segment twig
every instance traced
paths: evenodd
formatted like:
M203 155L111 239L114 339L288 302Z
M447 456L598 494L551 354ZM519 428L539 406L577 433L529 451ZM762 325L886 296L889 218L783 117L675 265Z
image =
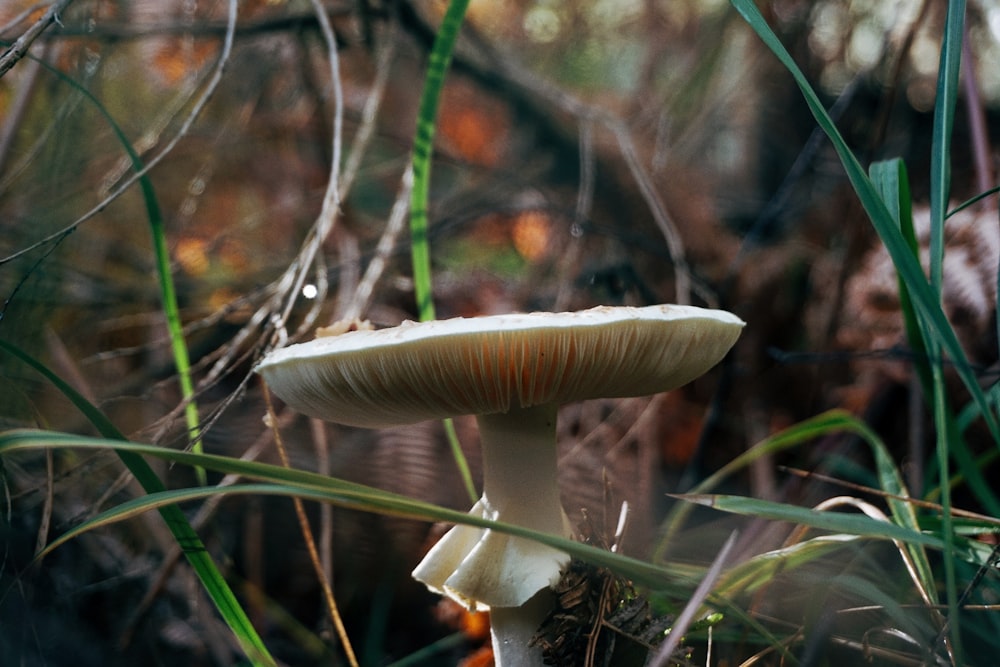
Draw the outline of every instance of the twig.
M969 125L971 149L974 160L976 189L980 192L988 190L995 185L992 163L990 142L975 64L969 36L969 27L966 23L963 34L962 57L961 65L963 72L962 82Z
M648 171L639 158L629 131L623 120L608 111L586 103L522 67L513 55L508 53L500 54L484 39L478 38L478 47L489 54L502 77L512 84L538 95L581 120L597 122L614 133L621 153L633 178L638 186L646 204L666 242L668 253L674 266L676 299L678 303L689 303L693 284L690 270L685 257L683 240L663 201L657 192ZM715 301L704 286L695 284L700 296L710 303Z
M294 496L293 501L297 517L310 559L322 589L325 601L332 620L348 659L349 664L353 667L358 667L358 663L348 637L334 597L330 582L324 570L301 498ZM290 463L280 433L277 429L276 418L269 392L265 385L263 393L267 407L267 414L274 427L274 438L278 453L283 466L290 469Z
M285 304L275 323L277 337L272 342L284 335L287 321L300 293L308 267L312 266L321 246L331 232L339 215L340 199L339 182L342 151L342 134L344 103L339 67L338 45L331 25L319 0L312 0L312 4L317 16L322 33L327 44L334 101L334 110L332 140L332 154L329 178L320 213L299 256L289 269L295 268L288 289L284 294ZM311 326L315 318L307 318L303 326Z
M38 75L41 70L40 60L30 58L16 92L5 115L4 121L0 128L0 173L2 173L10 153L10 149L21 125L21 121L26 113L38 80Z
M579 170L579 184L573 222L570 230L571 240L566 252L560 262L560 275L578 267L581 247L578 237L582 235L583 227L590 216L593 205L595 182L593 139L593 124L588 118L580 121L578 139L580 159ZM557 312L564 310L568 307L573 281L567 280L561 283L555 300L554 309Z
M119 22L107 22L95 25L84 22L64 25L58 34L44 36L43 40L86 38L111 41L142 40L158 36L180 35L201 38L210 38L224 35L227 29L227 23L214 20L205 20L194 24L187 22L159 22L155 23ZM293 12L281 15L274 15L267 18L242 22L236 29L236 35L241 37L293 31L305 28L316 28L317 21L314 12ZM341 17L354 13L356 9L353 2L344 2L337 6L327 6L326 14Z
M738 531L733 531L720 550L703 578L691 596L688 603L674 622L666 641L662 645L654 658L648 663L659 667L666 665L681 642L696 614L709 594L716 581L722 572L723 567L736 541Z
M196 102L175 135L160 152L148 161L142 169L133 173L118 187L111 192L96 205L65 227L8 256L0 258L0 265L6 263L46 245L70 233L85 222L97 215L166 158L186 135L218 87L232 51L238 4L238 0L229 0L229 10L227 27L222 50L206 88Z
M214 381L231 365L236 354L247 340L259 331L263 331L262 339L268 338L267 331L272 330L271 340L265 342L264 346L273 346L284 340L284 320L276 312L287 295L294 296L295 279L301 267L308 265L307 253L316 258L316 228L320 223L319 218L307 236L297 256L283 274L263 290L263 302L240 331L235 334L229 342L227 351L220 356L199 386L206 386ZM389 66L396 49L395 26L393 22L393 28L389 33L376 75L362 113L362 121L353 140L339 185L339 197L342 202L346 198L360 167L361 159L374 134L375 123L388 80L390 70ZM322 298L316 298L314 307L299 326L297 334L304 331L314 323ZM391 220L376 253L377 258L388 235L390 240L386 256L390 252L398 231L390 235L392 224ZM380 264L372 263L359 288L363 290L374 269L376 276L380 275L385 257ZM362 309L357 307L359 300L356 293L352 304L346 311L345 318L358 317ZM317 270L317 288L325 295L325 273Z
M354 297L343 313L344 319L353 319L359 317L369 306L375 285L384 271L387 259L395 246L396 240L405 226L413 182L412 166L408 166L402 177L401 187L391 211L387 225L375 249L375 253L354 293Z
M675 292L676 302L680 304L690 304L692 284L690 270L686 260L683 240L677 227L657 191L648 172L639 159L630 134L623 123L617 122L610 126L616 137L619 147L629 169L658 227L663 235L675 271ZM703 298L712 302L709 294L702 294Z
M39 35L53 23L60 23L59 14L63 12L73 0L59 0L50 6L43 15L8 48L0 56L0 78L5 75L21 59L25 56L31 45Z
M786 472L804 479L811 479L837 485L859 492L874 495L887 500L895 500L907 503L919 508L932 510L939 513L943 512L944 508L939 504L906 495L896 494L812 471L778 465L778 471ZM969 519L991 524L1000 528L1000 519L959 508L951 507L950 514L955 517Z

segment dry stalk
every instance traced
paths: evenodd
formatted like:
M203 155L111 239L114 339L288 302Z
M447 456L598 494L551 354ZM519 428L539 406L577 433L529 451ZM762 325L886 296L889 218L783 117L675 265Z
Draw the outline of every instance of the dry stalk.
M349 664L353 667L358 667L358 663L338 609L330 581L326 574L317 549L315 540L301 499L297 497L292 497L296 513L311 562L322 589L324 599L336 631L346 654ZM289 460L276 424L277 418L274 411L269 392L265 386L263 393L267 407L267 414L273 425L274 440L283 466L290 468Z

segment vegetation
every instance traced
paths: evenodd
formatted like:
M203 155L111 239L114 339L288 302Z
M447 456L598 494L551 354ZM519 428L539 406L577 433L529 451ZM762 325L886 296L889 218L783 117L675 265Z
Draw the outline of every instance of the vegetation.
M482 619L450 608L409 580L408 572L439 533L429 522L470 523L544 542L574 557L540 641L565 664L884 664L991 665L1000 622L996 600L1000 501L991 483L1000 446L997 295L1000 240L989 140L1000 87L983 63L996 51L993 10L956 1L887 13L879 2L751 3L403 2L163 3L79 0L37 8L16 1L0 9L0 37L13 46L0 59L0 291L0 465L6 493L0 575L0 660L5 664L475 664L484 659ZM567 406L560 431L564 502L580 535L573 541L467 515L480 475L475 433L466 420L370 433L306 420L272 401L252 371L262 354L325 325L369 319L376 324L503 311L672 302L727 308L749 323L735 351L714 373L668 396Z

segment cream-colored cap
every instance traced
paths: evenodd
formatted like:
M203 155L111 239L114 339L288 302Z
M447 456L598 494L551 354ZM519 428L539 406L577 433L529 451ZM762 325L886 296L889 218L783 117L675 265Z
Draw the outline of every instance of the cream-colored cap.
M534 313L462 318L420 323L408 322L390 329L349 332L286 347L269 354L257 367L273 392L287 404L307 415L342 424L375 428L460 415L502 413L512 408L565 403L595 398L640 396L662 392L685 384L717 364L736 341L745 323L730 312L674 305L642 307L599 307L573 313Z

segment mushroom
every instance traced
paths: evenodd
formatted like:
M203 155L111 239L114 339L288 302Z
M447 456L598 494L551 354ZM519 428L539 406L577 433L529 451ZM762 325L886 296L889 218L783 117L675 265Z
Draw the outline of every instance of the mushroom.
M388 329L350 332L282 348L268 355L257 367L273 392L287 404L307 415L346 425L375 428L471 414L476 416L483 454L483 494L471 514L570 538L571 530L558 495L555 415L560 404L593 398L642 396L673 389L703 374L722 359L738 338L744 323L732 313L687 306L659 305L646 307L599 307L579 312L514 314L404 324ZM542 665L542 655L529 641L551 606L548 588L557 582L570 556L546 545L481 528L458 524L435 545L413 572L415 579L474 610L490 610L494 651L497 665Z

